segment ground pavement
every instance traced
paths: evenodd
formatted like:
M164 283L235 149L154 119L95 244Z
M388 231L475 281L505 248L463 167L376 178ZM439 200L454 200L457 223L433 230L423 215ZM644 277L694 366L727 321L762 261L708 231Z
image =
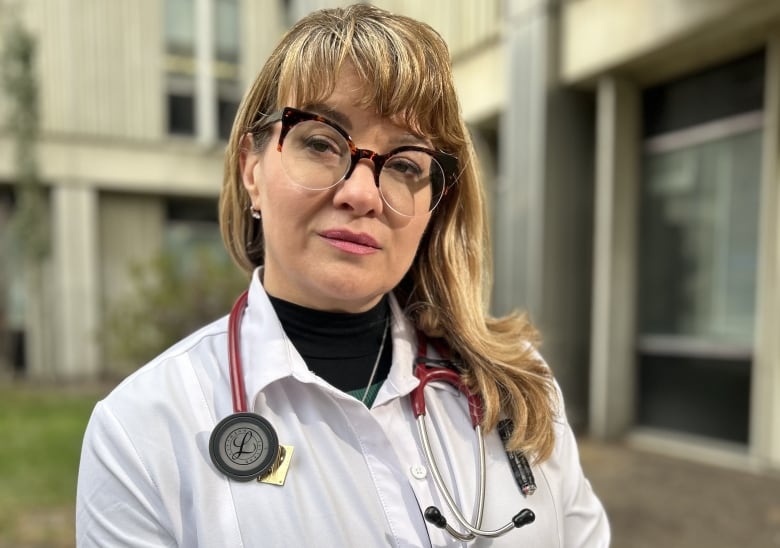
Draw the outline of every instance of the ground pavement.
M635 449L622 444L605 444L584 438L579 441L583 468L607 510L612 527L614 548L780 548L780 475L763 475L710 466Z

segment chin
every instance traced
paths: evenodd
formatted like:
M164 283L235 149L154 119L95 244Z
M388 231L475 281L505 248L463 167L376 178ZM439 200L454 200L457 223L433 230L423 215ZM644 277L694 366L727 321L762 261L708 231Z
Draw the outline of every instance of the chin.
M336 286L331 286L324 289L321 294L321 302L326 303L330 303L329 306L333 312L339 310L349 312L355 312L364 311L374 306L389 289L384 289L383 286L369 286L362 284L346 284L341 283Z

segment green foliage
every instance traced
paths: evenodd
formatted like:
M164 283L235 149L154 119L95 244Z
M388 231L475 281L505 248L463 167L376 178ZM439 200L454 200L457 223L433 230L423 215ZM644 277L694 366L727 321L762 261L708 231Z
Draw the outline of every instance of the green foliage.
M39 133L38 87L35 71L36 41L14 16L9 23L3 25L2 55L0 59L0 84L9 101L6 124L15 142L15 179L17 190L17 204L8 230L9 241L3 243L8 246L10 255L36 264L44 260L49 252L49 230L46 197L39 175L36 145Z
M15 108L8 112L8 127L27 141L32 141L37 137L38 127L38 88L34 73L34 68L36 44L32 35L22 27L16 18L9 24L4 26L0 72L2 79L3 89L14 102Z
M177 341L210 322L228 313L232 304L247 285L246 277L222 254L217 252L211 246L203 245L196 248L188 264L183 264L173 252L163 252L148 263L133 267L132 274L133 292L126 298L121 300L110 312L105 337L108 354L135 368L145 363Z
M0 387L0 457L0 546L43 546L58 547L72 545L77 471L82 437L92 408L105 389L81 390L77 392L37 388L15 384Z

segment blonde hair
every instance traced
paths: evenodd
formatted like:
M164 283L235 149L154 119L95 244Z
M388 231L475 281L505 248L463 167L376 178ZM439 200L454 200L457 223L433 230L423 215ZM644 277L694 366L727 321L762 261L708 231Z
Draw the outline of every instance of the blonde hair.
M552 452L556 394L549 369L535 355L536 332L522 315L491 318L486 312L490 271L489 240L483 194L475 152L461 114L452 78L448 47L436 31L423 23L364 4L315 12L295 24L277 46L242 101L228 142L220 207L220 223L224 243L235 262L248 273L263 262L262 236L259 224L247 212L249 199L241 181L240 156L244 135L259 125L266 116L287 105L280 104L292 96L299 105L320 102L331 94L341 67L350 63L366 86L364 104L382 116L399 120L413 131L430 139L435 147L457 156L461 168L458 179L434 212L410 270L394 292L416 327L430 337L442 338L464 365L462 375L467 385L484 399L483 427L490 432L505 414L516 425L509 446L543 461Z

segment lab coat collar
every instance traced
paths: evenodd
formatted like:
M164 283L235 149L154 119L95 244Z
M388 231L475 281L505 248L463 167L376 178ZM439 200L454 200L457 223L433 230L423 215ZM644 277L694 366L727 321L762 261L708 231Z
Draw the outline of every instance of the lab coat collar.
M250 284L247 306L240 327L242 361L247 403L251 408L258 394L268 385L283 378L292 377L301 382L318 384L329 390L337 391L310 371L299 353L287 336L262 285L262 266L253 272ZM420 382L413 374L413 364L416 353L416 335L414 327L406 317L394 296L390 293L390 304L392 317L391 330L393 345L393 361L388 376L374 403L374 407L396 398L408 395Z
M379 406L395 398L406 396L419 384L419 380L413 375L414 362L417 352L417 338L416 331L412 323L403 312L395 297L391 292L390 301L392 318L391 331L393 343L392 365L387 377L374 402L374 407Z

